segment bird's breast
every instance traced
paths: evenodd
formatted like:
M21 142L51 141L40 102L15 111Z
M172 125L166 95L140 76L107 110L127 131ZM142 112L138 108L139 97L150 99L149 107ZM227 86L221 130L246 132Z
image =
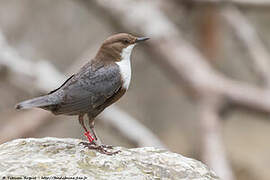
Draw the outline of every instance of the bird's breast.
M119 62L118 64L120 71L122 82L123 82L122 87L123 88L127 90L129 86L131 79L131 72L130 61L129 63L125 63Z
M131 79L131 63L130 59L132 50L134 46L135 45L131 45L126 48L123 49L121 55L121 61L115 63L119 66L120 71L121 75L121 76L123 83L122 88L123 88L127 90L129 86Z

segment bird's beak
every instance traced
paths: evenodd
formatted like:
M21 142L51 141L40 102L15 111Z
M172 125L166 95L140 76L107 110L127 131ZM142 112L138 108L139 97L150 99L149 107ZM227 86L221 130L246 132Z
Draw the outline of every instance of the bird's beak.
M151 38L145 37L140 37L136 39L135 43L137 43L145 41Z

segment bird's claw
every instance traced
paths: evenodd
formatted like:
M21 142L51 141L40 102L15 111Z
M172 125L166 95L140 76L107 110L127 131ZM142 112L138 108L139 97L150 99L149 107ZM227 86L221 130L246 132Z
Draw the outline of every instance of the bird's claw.
M97 145L94 141L90 143L86 142L84 142L78 143L84 145L84 147L88 147L86 148L96 150L99 152L103 154L109 155L113 155L119 153L120 151L120 150L113 152L108 151L107 149L113 149L113 146L107 145Z
M95 145L97 144L93 141L91 142L80 142L79 145L84 145L82 146L86 147L90 145Z
M107 145L104 144L100 145L102 148L111 149L113 149L113 146L111 145Z

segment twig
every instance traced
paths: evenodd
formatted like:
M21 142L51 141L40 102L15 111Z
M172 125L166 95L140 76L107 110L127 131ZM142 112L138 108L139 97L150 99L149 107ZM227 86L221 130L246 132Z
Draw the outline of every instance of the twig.
M3 35L0 30L0 63L6 66L10 70L14 73L19 75L28 76L36 80L32 82L32 87L36 86L39 90L43 92L47 92L60 85L67 78L60 73L56 68L47 61L43 61L35 63L23 58L17 54L15 50L10 47L6 41ZM129 115L118 108L114 107L111 111L107 112L105 116L106 118L106 122L110 122L110 125L117 129L121 133L126 137L133 142L136 142L136 144L160 147L166 148L157 137L153 134L146 127L141 124L134 118ZM35 110L30 110L13 120L7 126L1 127L0 132L0 137L6 137L2 139L6 141L15 138L20 137L25 135L37 128L46 122L49 118L50 113L39 112L39 113ZM138 134L146 138L137 138L137 136L133 137L134 132L130 131L127 131L121 127L122 124L126 124L126 117L132 125L132 127L136 129ZM10 132L11 128L14 128L19 125L18 131L16 127L16 133L4 134ZM36 115L40 113L40 117ZM26 124L22 127L21 124ZM151 139L147 138L149 135ZM1 139L0 143L4 141ZM70 66L73 68L75 66ZM112 113L110 116L110 112Z
M260 8L269 8L270 6L270 1L268 0L181 0L181 1L189 3L196 3L201 5L205 4L220 5L226 4L230 4L241 7Z
M235 7L231 6L226 6L228 7L223 8L221 12L224 18L231 26L234 30L236 33L238 38L242 41L244 46L248 49L248 52L252 58L255 70L259 75L260 76L267 87L270 88L270 55L265 47L261 41L255 29L248 21L242 13Z
M138 145L139 147L150 146L165 148L164 144L150 131L144 126L142 124L138 123L138 121L128 114L122 111L120 111L114 106L108 108L99 116L103 119L104 123L108 124L108 123L120 130L122 134L126 137L131 141L135 143L139 143ZM120 116L124 120L120 123L122 124L118 123L118 120ZM138 141L138 139L143 139L143 141Z
M48 91L55 88L62 82L64 82L65 78L61 74L61 73L56 70L54 66L47 61L45 60L41 60L36 62L32 62L20 56L13 48L9 46L2 32L0 32L0 50L1 48L0 57L0 65L2 65L8 68L8 70L14 73L25 76L33 80L35 82L32 82L37 88L47 92ZM50 76L47 75L50 74Z
M36 110L32 110L26 111L16 115L9 119L8 123L7 123L3 126L0 129L0 144L16 138L19 138L26 137L32 134L40 127L50 121L50 114L47 112L43 110L39 110L35 109Z
M222 161L227 159L227 157L221 158L218 156L222 155L226 156L225 150L223 146L223 140L221 139L222 135L221 126L221 117L219 116L219 112L223 105L224 101L219 94L213 94L205 93L197 102L199 114L199 125L201 133L202 139L200 147L200 150L204 160L207 161L211 168L215 166L216 172L222 172L228 176L232 178L234 176L228 165L229 163ZM218 27L217 23L219 18L216 6L210 5L202 9L202 15L201 20L199 24L199 28L202 29L200 36L203 40L200 40L202 45L200 47L202 50L202 54L210 60L216 60L217 55L219 47L218 38Z
M209 163L207 164L211 167L215 167L216 172L221 172L232 179L233 175L234 176L228 165L226 161L227 157L221 158L220 159L220 155L226 156L225 150L222 143L224 141L221 139L221 127L220 122L219 111L221 107L223 104L222 99L221 99L217 96L216 98L214 94L210 95L212 96L207 95L202 97L198 102L199 113L200 119L200 128L202 137L201 148L203 159Z

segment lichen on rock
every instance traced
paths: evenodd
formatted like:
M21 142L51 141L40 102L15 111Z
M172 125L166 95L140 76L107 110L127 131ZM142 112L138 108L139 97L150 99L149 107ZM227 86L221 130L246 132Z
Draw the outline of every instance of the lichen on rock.
M118 154L110 156L85 148L79 144L82 140L74 139L49 138L36 139L32 138L14 140L0 145L0 177L35 177L38 179L44 179L48 178L55 179L105 179L130 179L134 180L171 179L185 179L190 180L194 179L209 180L219 179L207 166L196 160L184 157L176 153L169 152L169 151L151 147L129 149L121 147L114 147L114 150L122 150Z

